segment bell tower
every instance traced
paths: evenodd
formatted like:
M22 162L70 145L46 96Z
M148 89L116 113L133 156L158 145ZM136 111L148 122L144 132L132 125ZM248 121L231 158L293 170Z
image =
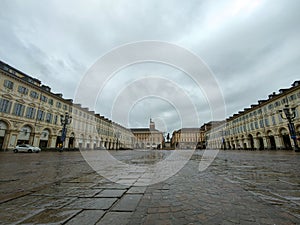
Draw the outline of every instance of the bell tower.
M155 130L155 124L152 120L152 118L150 118L150 122L149 126L150 130Z

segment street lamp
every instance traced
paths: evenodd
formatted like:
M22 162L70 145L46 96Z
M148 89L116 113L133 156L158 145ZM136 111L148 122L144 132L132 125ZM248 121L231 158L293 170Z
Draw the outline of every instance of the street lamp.
M61 152L63 148L64 147L64 143L66 138L67 129L67 125L69 125L70 124L72 120L72 116L69 115L67 111L65 114L66 115L62 115L60 116L61 118L61 125L63 126L61 138L62 146L60 150Z
M284 110L279 110L279 111L281 118L289 120L288 121L288 126L291 137L293 139L294 143L294 147L296 152L298 152L300 151L297 143L297 140L295 128L293 121L296 116L296 107L290 108L288 104L287 103L283 109Z

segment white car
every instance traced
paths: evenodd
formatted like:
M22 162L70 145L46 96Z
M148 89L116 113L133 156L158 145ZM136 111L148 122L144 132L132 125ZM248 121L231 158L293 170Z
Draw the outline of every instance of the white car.
M20 144L22 145L17 145L14 150L15 153L20 152L27 152L31 153L33 152L38 153L42 150L38 147L37 147L27 144Z

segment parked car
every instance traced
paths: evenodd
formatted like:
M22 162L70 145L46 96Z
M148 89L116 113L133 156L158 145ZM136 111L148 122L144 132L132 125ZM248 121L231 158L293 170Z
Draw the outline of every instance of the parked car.
M17 145L14 150L15 153L20 152L27 152L31 153L33 152L38 153L42 150L38 147L37 147L27 144L20 144L22 145Z

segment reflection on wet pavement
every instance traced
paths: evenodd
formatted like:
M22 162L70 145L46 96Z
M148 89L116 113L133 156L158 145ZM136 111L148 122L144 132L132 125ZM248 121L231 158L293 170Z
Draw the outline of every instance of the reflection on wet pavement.
M300 164L300 155L293 152L271 152L225 152L220 153L217 159L211 167L211 170L230 182L241 185L244 189L250 192L254 195L271 204L275 205L300 218L300 176L298 171Z
M140 182L145 184L146 180L140 179L145 175L143 171L133 170L129 174L117 175L118 179L126 181L127 185L112 182L94 171L83 158L79 152L28 154L1 153L0 185L1 189L0 220L2 224L84 224L115 224L240 224L300 224L300 155L293 152L285 151L220 151L216 158L206 171L199 172L199 164L203 155L203 151L195 151L190 160L183 169L165 181L149 186L135 186ZM125 163L136 165L153 165L166 159L172 152L168 151L145 151L110 151L115 158Z

